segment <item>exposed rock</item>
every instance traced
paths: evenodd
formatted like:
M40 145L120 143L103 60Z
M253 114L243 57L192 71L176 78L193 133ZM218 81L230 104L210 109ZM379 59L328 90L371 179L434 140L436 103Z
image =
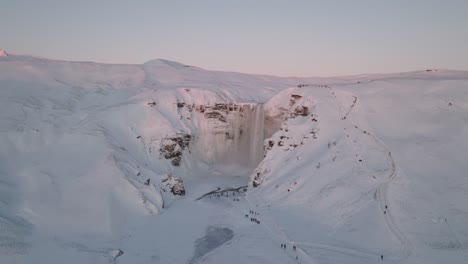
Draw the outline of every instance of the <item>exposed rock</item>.
M189 146L191 138L191 135L185 134L178 134L176 137L166 138L162 140L160 148L160 153L165 159L169 159L171 160L171 164L175 166L180 166L181 159L183 151L183 150Z
M189 146L191 139L191 135L187 134L180 134L179 136L175 138L175 139L181 148L184 149Z
M308 116L309 114L309 108L305 106L301 106L297 107L291 114L291 117L302 116Z
M180 166L181 160L181 156L178 156L176 157L171 160L171 164L174 166Z
M201 105L199 105L195 107L195 110L201 113L204 113L206 109L205 106Z
M171 192L175 195L184 196L185 194L185 189L183 185L183 181L180 179L179 178L180 182L179 180L171 189Z
M177 107L180 108L184 107L185 105L185 103L183 102L177 102Z
M274 147L275 143L275 141L270 139L269 141L268 139L268 143L264 145L264 157L266 157L266 153Z
M297 100L298 99L302 98L302 96L297 94L292 94L291 97Z
M196 105L198 106L193 105L192 108L201 113L207 112L211 113L209 115L215 115L217 116L209 117L211 116L207 116L205 117L212 118L217 118L218 114L222 114L220 112L228 113L234 111L244 112L242 105L240 105L233 103L215 103L213 106L209 105Z
M270 148L272 148L274 145L274 141L273 140L269 140L269 142L268 143Z
M166 190L168 190L175 195L180 196L184 196L185 194L185 190L184 186L183 181L181 178L172 176L173 175L166 175L162 178L163 188Z
M175 141L171 139L164 139L160 150L162 155L167 159L171 159L173 158L181 155L181 150L176 141Z
M296 102L298 100L301 98L302 98L302 96L297 94L292 94L291 97L290 102L290 106L293 106Z
M206 118L217 119L222 122L226 122L227 121L225 116L221 114L222 113L215 111L211 111L213 112L205 112L205 116Z
M259 184L260 186L262 182L261 175L259 172L257 172L252 182L252 186L255 188L259 186Z
M239 108L239 106L235 104L229 104L229 111L237 111Z
M257 172L252 182L252 185L254 188L259 186L260 184L260 172Z
M224 103L217 103L210 109L214 110L221 111L228 111L228 105Z

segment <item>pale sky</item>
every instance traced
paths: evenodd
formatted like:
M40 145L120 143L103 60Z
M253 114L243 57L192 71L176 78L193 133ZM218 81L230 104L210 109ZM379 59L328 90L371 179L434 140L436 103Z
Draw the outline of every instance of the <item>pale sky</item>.
M311 0L295 1L237 0L147 1L92 0L0 0L0 47L10 53L29 54L56 59L104 62L109 63L141 63L158 57L213 70L234 71L285 76L324 76L396 72L434 68L468 70L468 0Z

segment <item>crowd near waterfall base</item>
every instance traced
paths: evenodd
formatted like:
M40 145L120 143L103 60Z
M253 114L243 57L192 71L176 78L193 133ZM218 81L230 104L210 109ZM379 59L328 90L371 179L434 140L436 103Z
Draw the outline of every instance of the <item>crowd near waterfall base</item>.
M2 52L0 59L0 263L350 263L465 263L468 258L468 188L466 155L468 151L468 71L428 70L404 73L328 78L291 78L213 71L166 60L154 60L140 65L108 64L51 60Z

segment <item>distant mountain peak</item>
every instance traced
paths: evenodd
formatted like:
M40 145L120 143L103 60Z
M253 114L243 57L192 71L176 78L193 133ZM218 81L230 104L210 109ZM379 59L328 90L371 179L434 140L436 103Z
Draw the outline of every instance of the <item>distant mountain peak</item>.
M0 57L4 57L8 56L7 52L5 50L1 49L0 50Z
M174 61L167 60L163 59L153 59L155 60L151 60L145 63L144 64L144 65L159 66L168 67L179 68L186 67L190 67L190 66Z

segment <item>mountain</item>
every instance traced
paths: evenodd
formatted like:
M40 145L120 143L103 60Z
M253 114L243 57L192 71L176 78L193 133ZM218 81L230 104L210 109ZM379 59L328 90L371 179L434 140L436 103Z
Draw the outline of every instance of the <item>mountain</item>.
M83 62L56 61L27 56L9 55L0 58L0 263L106 263L375 263L382 260L400 263L463 263L467 259L468 235L468 188L466 156L468 152L468 71L428 70L406 73L325 78L292 78L214 71L165 60L153 60L141 65L118 65Z

